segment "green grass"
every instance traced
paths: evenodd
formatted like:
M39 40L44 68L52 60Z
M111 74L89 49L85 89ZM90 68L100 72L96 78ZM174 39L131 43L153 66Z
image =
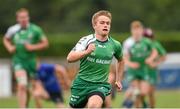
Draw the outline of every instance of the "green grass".
M156 96L156 107L161 108L180 108L180 90L169 90L167 91L157 91ZM0 102L0 108L8 108L6 107L13 108L17 108L18 106L15 96L14 96L10 98L4 98L2 99L1 97ZM113 107L120 107L120 106L122 103L124 93L123 92L121 93L117 93L117 95L115 99L114 101L113 99ZM50 108L51 107L55 107L53 103L48 101L44 101L43 103L44 107ZM69 94L69 92L65 92L66 104L66 106L68 106ZM30 105L30 107L35 107L33 100L31 100Z

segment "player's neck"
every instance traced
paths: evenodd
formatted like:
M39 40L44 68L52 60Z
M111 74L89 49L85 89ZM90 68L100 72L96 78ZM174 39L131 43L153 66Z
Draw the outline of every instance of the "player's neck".
M100 35L95 33L95 35L96 39L103 42L107 40L108 40L108 35L104 36Z
M140 41L142 39L142 35L141 37L132 36L135 41Z
M21 26L21 28L25 29L29 27L30 23L25 24L23 25L24 24L20 24Z

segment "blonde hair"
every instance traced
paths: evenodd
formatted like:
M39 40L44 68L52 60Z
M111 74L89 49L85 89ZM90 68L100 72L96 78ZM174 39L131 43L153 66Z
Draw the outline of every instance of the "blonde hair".
M139 21L133 21L130 26L131 29L139 28L143 28L143 24Z
M92 24L94 25L95 24L98 17L101 16L105 16L109 18L110 19L112 19L112 16L110 12L105 10L102 10L97 12L93 15L92 20Z
M29 11L25 8L21 8L16 11L16 16L20 13L24 12L28 14L29 16Z

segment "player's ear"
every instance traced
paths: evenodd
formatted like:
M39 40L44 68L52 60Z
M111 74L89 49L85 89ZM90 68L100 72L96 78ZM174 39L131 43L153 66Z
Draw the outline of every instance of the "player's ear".
M96 28L96 23L92 23L93 30L94 29Z

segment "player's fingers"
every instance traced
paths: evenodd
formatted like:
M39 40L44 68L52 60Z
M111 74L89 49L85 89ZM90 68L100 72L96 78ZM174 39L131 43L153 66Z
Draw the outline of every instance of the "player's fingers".
M95 44L90 45L93 46L91 47L95 49Z
M115 82L116 88L117 86L117 91L120 92L122 88L121 89L121 84L119 82Z
M122 87L122 86L120 85L118 86L121 91Z
M118 91L121 91L122 87L121 84L116 82L117 83L115 83Z

